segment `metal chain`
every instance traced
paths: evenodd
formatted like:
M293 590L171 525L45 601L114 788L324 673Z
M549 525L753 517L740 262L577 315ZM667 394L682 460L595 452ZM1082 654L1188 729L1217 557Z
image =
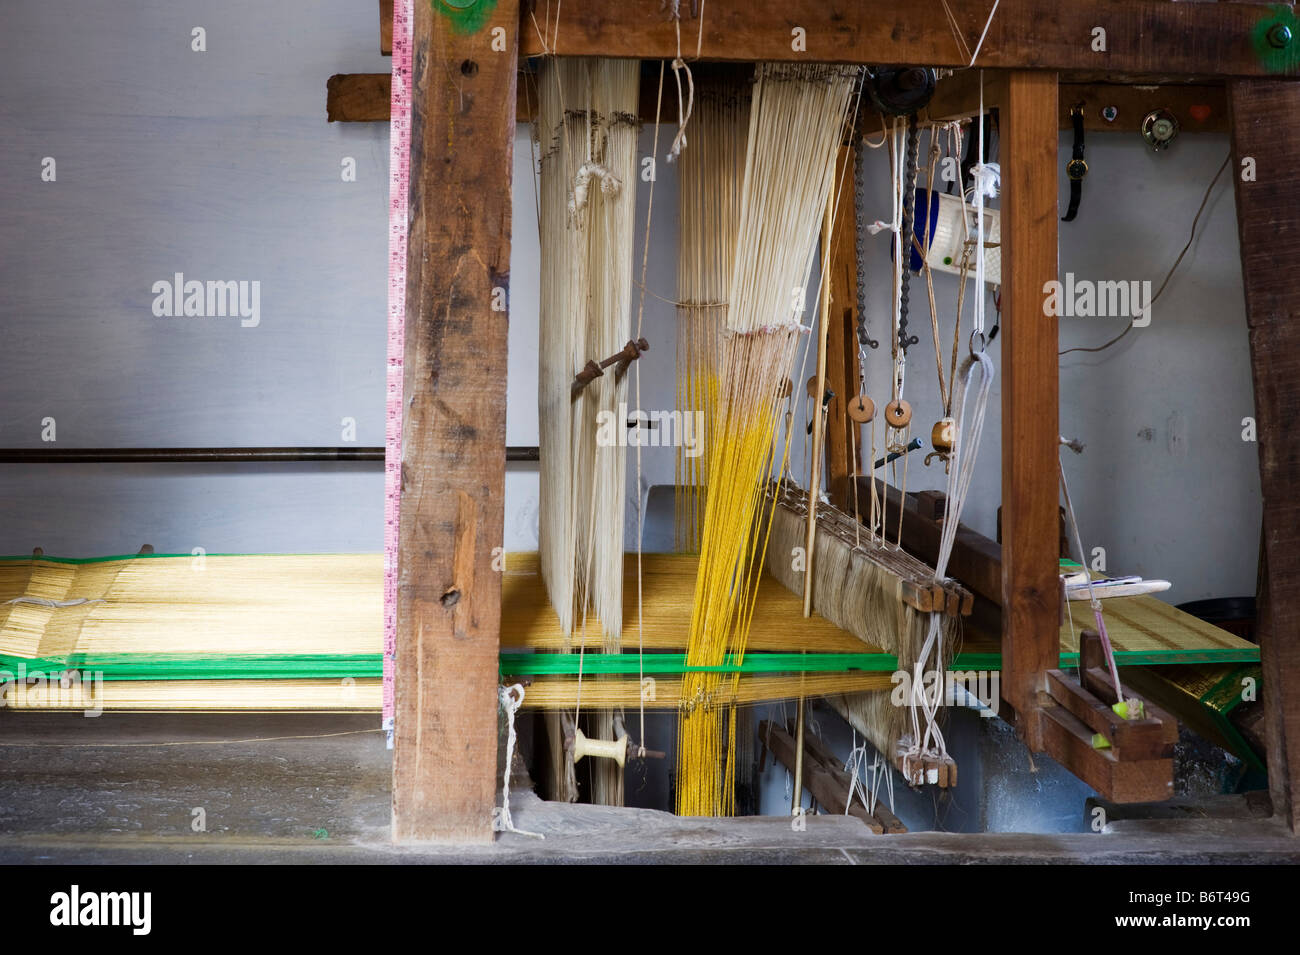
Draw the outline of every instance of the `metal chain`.
M867 327L865 251L866 214L865 185L865 146L860 141L856 147L854 176L855 198L855 238L857 281L857 324L856 328L859 351L860 367L865 367L865 348L875 349L879 347L879 341L871 338Z
M915 191L919 156L919 129L916 114L912 113L908 119L908 125L900 252L901 261L900 298L900 314L898 326L899 346L904 355L909 346L920 341L917 337L907 335L908 308L909 300L910 261L914 236Z

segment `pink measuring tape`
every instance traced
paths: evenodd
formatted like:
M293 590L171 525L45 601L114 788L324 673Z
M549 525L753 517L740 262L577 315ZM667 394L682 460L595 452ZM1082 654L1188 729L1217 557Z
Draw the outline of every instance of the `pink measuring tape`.
M393 741L395 701L394 680L398 578L398 552L400 519L406 283L408 227L408 201L410 174L412 0L395 0L393 7L391 106L390 111L390 166L388 288L385 437L384 573L383 728L387 733L387 746L392 749Z

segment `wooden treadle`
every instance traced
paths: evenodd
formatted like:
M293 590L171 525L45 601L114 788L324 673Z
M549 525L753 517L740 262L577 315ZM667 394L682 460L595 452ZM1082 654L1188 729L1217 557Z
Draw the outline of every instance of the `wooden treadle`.
M1084 630L1080 639L1080 666L1077 674L1054 669L1046 672L1051 703L1041 708L1042 731L1046 751L1106 798L1115 802L1161 801L1172 796L1173 750L1179 734L1176 720L1131 690L1122 687L1125 700L1141 700L1143 708L1142 719L1124 719L1111 707L1119 700L1106 665L1100 637L1095 631ZM1099 735L1109 744L1101 748L1094 744Z

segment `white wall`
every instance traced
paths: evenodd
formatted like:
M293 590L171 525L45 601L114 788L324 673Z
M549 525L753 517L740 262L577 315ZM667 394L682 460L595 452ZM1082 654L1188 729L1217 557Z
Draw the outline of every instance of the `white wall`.
M378 50L376 10L363 2L96 3L6 2L0 27L0 210L0 312L6 333L0 361L0 446L39 446L42 418L55 418L59 447L187 445L337 445L342 418L356 418L358 444L382 444L387 168L387 127L325 123L324 80L334 72L387 70ZM49 553L76 556L129 552L148 542L161 551L294 551L379 550L382 540L382 475L362 468L156 466L0 466L0 553L22 553L40 544ZM156 318L151 284L179 272L196 279L261 281L261 324L243 329L237 319ZM191 51L191 29L205 27L208 52ZM42 158L57 161L57 182L41 182ZM341 160L356 158L357 182L342 182Z

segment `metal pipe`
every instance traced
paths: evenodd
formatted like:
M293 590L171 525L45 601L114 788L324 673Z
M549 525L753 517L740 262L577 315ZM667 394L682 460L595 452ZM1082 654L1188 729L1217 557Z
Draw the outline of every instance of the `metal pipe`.
M384 447L275 447L215 448L41 448L0 448L0 464L99 463L280 463L285 462L384 463L385 451ZM537 446L510 446L506 448L506 461L524 462L540 460Z

